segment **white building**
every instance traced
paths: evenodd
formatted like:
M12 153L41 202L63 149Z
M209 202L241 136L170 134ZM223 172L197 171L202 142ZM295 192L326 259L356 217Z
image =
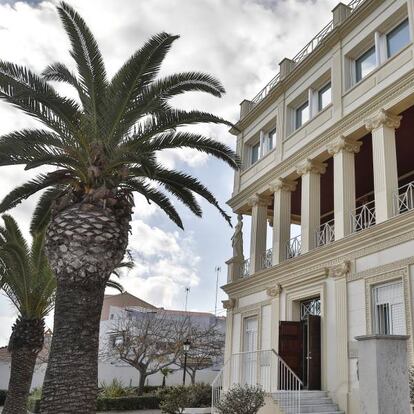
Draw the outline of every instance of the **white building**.
M290 380L282 388L294 390L301 381L305 389L324 390L340 410L349 414L359 413L359 384L357 374L357 336L373 333L410 335L408 342L409 363L413 363L414 230L414 0L353 0L349 5L339 4L333 9L333 20L292 59L284 59L280 64L280 72L254 99L242 101L240 119L231 131L237 138L237 152L242 159L243 168L235 173L234 190L229 203L235 213L251 217L251 243L243 248L246 256L230 258L228 283L224 288L230 299L223 304L228 309L225 365L224 373L216 382L224 381L224 387L235 382L259 383L271 390L278 387L275 383ZM287 371L278 375L278 367Z

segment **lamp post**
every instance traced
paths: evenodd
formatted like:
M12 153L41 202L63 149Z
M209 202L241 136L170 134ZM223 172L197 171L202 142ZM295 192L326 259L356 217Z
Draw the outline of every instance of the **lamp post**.
M186 375L187 361L187 356L190 349L191 344L187 337L183 344L184 357L184 361L183 380L183 386L185 386Z

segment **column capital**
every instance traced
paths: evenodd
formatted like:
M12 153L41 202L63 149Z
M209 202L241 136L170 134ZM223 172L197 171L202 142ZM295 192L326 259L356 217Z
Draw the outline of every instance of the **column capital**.
M338 154L342 151L348 152L351 153L358 153L362 144L362 142L353 140L351 140L342 135L336 139L328 145L328 153L332 155Z
M279 177L279 178L269 184L269 190L272 192L282 191L291 192L295 191L297 184L295 181L292 181L285 178Z
M266 291L267 295L274 298L279 296L282 291L283 287L282 289L281 283L280 285L279 283L275 285L275 286L267 288Z
M368 131L372 131L379 128L383 126L390 128L395 129L399 128L402 116L392 114L384 109L382 109L376 114L370 118L365 120L365 127Z
M262 196L257 193L247 199L248 204L250 207L259 206L268 206L271 204L271 200L269 198Z
M338 264L331 267L332 268L327 269L327 273L333 278L339 278L344 277L349 273L351 268L351 264L349 260L344 260L344 261Z
M223 307L224 309L229 310L233 310L236 305L236 299L232 298L231 299L225 300L222 301Z
M303 161L303 162L296 166L296 170L297 174L301 176L310 172L320 174L324 174L326 170L327 164L323 163L307 158L307 159Z

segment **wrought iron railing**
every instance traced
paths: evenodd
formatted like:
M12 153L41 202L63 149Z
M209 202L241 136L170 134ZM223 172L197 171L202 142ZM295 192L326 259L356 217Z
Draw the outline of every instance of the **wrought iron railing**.
M250 274L251 267L250 264L250 258L244 260L241 266L240 273L240 277L248 277Z
M319 247L325 245L334 241L335 239L335 224L334 219L331 220L323 224L317 229L316 234L316 246Z
M286 248L287 250L286 255L287 259L293 258L299 256L301 253L301 235L298 235L287 242Z
M333 21L330 21L310 42L297 53L293 60L297 65L302 61L314 51L325 39L333 29ZM247 113L251 111L258 103L262 101L279 82L280 80L280 73L279 73L251 100L252 104L250 108ZM355 11L365 0L353 0L347 5L351 8L351 13Z
M351 226L353 233L370 227L376 224L375 204L375 200L373 200L360 206L355 209L351 214Z
M414 182L411 182L398 188L397 192L394 195L394 214L397 215L410 210L414 209Z
M261 267L262 269L266 269L272 267L272 248L271 248L269 249L268 249L262 254L261 259Z
M287 413L296 414L300 412L300 407L301 391L303 387L303 383L299 378L280 356L273 350L266 350L237 353L232 355L218 375L212 383L212 413L216 413L217 402L221 399L223 393L233 385L237 384L244 385L258 385L268 394L272 394Z

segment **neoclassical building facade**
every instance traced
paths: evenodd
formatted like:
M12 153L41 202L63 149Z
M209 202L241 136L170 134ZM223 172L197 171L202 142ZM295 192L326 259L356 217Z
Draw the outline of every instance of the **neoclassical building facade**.
M293 59L284 59L280 64L280 72L254 99L241 102L240 119L231 131L237 139L237 152L242 160L242 169L235 173L234 188L229 204L240 217L251 216L250 246L244 246L244 256L237 253L228 262L228 283L223 287L229 298L224 304L228 311L224 386L237 382L263 383L272 390L275 382L282 382L281 364L287 364L294 382L300 379L303 389L325 390L341 411L351 414L359 413L358 349L355 337L372 333L410 335L408 346L409 363L413 363L414 224L414 0L354 0L348 5L340 3L333 9L333 20ZM278 356L273 363L269 353Z

